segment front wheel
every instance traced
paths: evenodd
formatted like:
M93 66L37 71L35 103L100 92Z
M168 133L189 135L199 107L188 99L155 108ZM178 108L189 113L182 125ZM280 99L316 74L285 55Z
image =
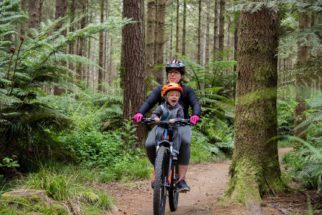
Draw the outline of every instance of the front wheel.
M161 146L158 150L156 159L155 164L155 178L153 196L153 207L154 215L164 215L166 202L166 192L167 194L166 185L167 175L169 155L169 149L165 147Z
M170 211L172 211L172 212L177 210L179 198L179 193L176 189L175 184L177 180L178 174L178 166L172 165L172 178L170 187L169 192L169 201Z

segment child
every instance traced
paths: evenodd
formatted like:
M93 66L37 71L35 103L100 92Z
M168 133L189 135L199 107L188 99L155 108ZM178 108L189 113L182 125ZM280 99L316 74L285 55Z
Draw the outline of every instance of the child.
M165 102L158 106L153 112L151 118L155 120L155 122L165 121L169 121L170 123L174 123L178 119L183 119L184 117L184 112L182 107L179 103L179 100L182 92L183 92L182 88L179 84L175 83L168 83L162 87L161 96L164 98ZM178 136L178 130L177 128L173 128L172 138L174 145L173 149L176 154L179 154L179 151L181 143L181 138L179 134ZM155 130L155 134L156 142L160 141L162 137L164 130L164 128L157 126L156 126Z
M171 83L167 84L162 87L161 96L164 98L165 102L157 107L153 112L151 118L155 120L156 122L160 122L160 120L165 121L169 121L170 123L174 123L176 119L183 119L184 117L184 112L182 107L179 103L180 96L183 91L181 86L179 84L175 83Z

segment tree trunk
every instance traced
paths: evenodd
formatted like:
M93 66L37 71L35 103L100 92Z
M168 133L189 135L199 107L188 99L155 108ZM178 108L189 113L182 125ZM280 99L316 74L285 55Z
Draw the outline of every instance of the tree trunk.
M196 54L197 62L200 66L201 64L201 21L202 17L201 15L202 7L201 0L199 0L198 3L198 21L197 38L197 56Z
M307 135L305 133L306 127L302 126L301 128L297 127L300 124L306 120L305 113L304 113L307 108L307 105L305 99L309 97L307 92L310 90L306 88L307 82L311 82L310 77L308 77L308 71L305 71L305 67L309 59L309 47L305 45L299 44L298 43L297 61L297 65L298 70L304 70L304 71L297 73L295 79L296 93L296 97L297 105L295 109L295 115L294 120L295 128L294 132L295 136L296 136L305 140ZM311 26L311 16L305 13L301 13L299 17L299 27L300 31L303 31ZM293 147L298 148L302 145L301 144L297 142Z
M206 31L205 48L205 64L206 66L209 62L209 55L210 39L210 7L211 9L210 5L211 1L209 0L207 2L207 8L206 25Z
M238 41L238 37L239 21L239 14L240 13L234 15L235 30L234 28L234 60L237 61L237 57ZM237 65L234 65L234 71L236 71L237 67Z
M21 3L21 7L23 11L28 11L28 0L22 0ZM25 35L27 27L25 23L24 22L21 26L20 34L23 36Z
M105 51L104 40L104 32L100 32L99 35L99 61L98 63L100 67L98 71L98 91L101 92L103 91L103 82L104 64L105 60L104 55ZM105 2L105 0L100 0L100 22L103 23L104 21Z
M166 4L166 0L157 0L156 20L155 37L155 53L154 57L155 65L155 78L156 80L159 84L163 84L163 76L164 72L163 71L163 67L159 66L164 64L164 57L163 59L164 53L164 44L165 24L165 20Z
M40 22L39 12L40 4L40 0L35 0L31 1L29 0L28 8L29 16L29 26L30 28L34 28L38 27L38 26Z
M67 14L66 13L68 5L67 0L56 0L56 6L55 15L55 19L57 19L61 17L63 17ZM61 25L60 25L56 28L60 28ZM63 33L66 34L66 32Z
M67 7L67 0L56 0L55 5L55 19L57 19L66 15ZM52 91L54 95L60 95L64 93L65 91L64 89L55 85L52 89L51 91ZM57 25L56 29L58 30L62 25L61 23ZM63 32L64 35L66 35L66 32Z
M37 24L40 24L43 18L43 13L42 15L43 11L43 6L44 0L39 0L38 15L39 19L39 23Z
M71 0L70 3L69 10L70 18L71 22L73 22L75 18L76 8L77 10L77 4L76 0ZM69 43L68 52L70 54L75 54L75 43L71 43L70 45ZM74 65L73 63L69 63L69 65L68 65L71 70L74 70ZM76 29L75 28L72 24L72 26L70 26L69 31L72 32Z
M78 46L77 55L86 57L86 40L82 38L78 40ZM76 71L78 78L79 81L83 81L84 73L84 68L83 64L79 63L78 62L76 69ZM79 3L80 9L82 14L86 14L87 10L88 2L88 0L80 0ZM88 16L84 15L86 16L83 16L80 22L80 28L83 29L87 24L88 20Z
M144 66L144 57L145 52L144 47L144 0L123 0L123 17L127 18L131 18L135 23L126 25L122 30L122 57L121 62L123 73L124 100L123 101L123 118L126 120L130 119L137 109L143 102L145 97L145 85L144 81L145 77ZM140 125L137 131L138 142L140 143L143 139L144 135L144 129Z
M219 59L222 60L223 60L224 41L224 24L225 18L224 20L225 10L225 0L220 0L220 4L219 21L219 42L218 46L219 50Z
M179 19L180 19L179 15L179 11L180 7L179 0L177 0L176 3L177 3L176 6L176 50L175 48L176 52L176 58L178 58L179 48Z
M148 76L152 76L159 84L163 84L163 76L162 69L159 65L164 63L163 60L164 35L165 15L165 8L166 0L150 0L148 3L147 21L146 44L146 71ZM152 86L147 86L148 88L152 88Z
M214 0L215 4L214 9L214 29L213 46L213 59L217 59L218 57L218 0Z
M145 48L146 53L145 60L146 76L150 79L154 76L155 56L155 38L156 18L157 14L156 9L157 0L149 0L147 4L147 17L146 38L146 50ZM147 89L152 89L152 86L151 81L148 81L147 85Z
M231 200L246 204L249 207L261 210L259 204L261 200L261 195L266 193L282 191L284 187L282 182L278 159L277 142L275 138L277 135L277 110L276 106L277 88L277 59L276 55L278 44L278 30L279 22L277 13L273 10L264 7L255 13L246 12L242 12L240 18L240 22L238 48L238 72L236 98L235 127L235 148L230 173L231 177L228 191L226 192L226 196Z
M186 18L187 8L187 0L184 0L183 11L183 23L182 38L182 55L186 55L186 20L187 16Z

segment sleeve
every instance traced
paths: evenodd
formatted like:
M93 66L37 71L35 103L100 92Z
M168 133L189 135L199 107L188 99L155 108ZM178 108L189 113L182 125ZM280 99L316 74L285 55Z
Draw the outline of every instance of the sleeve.
M142 113L143 115L149 111L152 107L160 101L162 100L161 95L161 91L162 87L161 85L157 87L151 92L151 93L148 97L140 107L137 112L138 113Z
M151 118L153 119L157 117L161 118L162 114L162 109L160 104L152 113Z
M189 104L192 108L192 115L196 115L200 116L201 114L201 107L198 99L195 93L191 87L189 87L187 91L188 91L188 94Z

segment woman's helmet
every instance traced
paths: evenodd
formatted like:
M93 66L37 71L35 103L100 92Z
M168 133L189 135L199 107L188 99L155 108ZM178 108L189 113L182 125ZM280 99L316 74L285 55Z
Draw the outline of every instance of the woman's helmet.
M183 89L179 84L172 82L170 83L169 83L163 86L161 91L161 95L162 97L166 96L166 94L170 91L179 91L181 94L183 91Z
M184 75L185 73L185 66L180 60L174 59L176 60L173 60L167 63L165 69L166 67L166 71L167 73L172 69L176 69L182 74L180 75Z

